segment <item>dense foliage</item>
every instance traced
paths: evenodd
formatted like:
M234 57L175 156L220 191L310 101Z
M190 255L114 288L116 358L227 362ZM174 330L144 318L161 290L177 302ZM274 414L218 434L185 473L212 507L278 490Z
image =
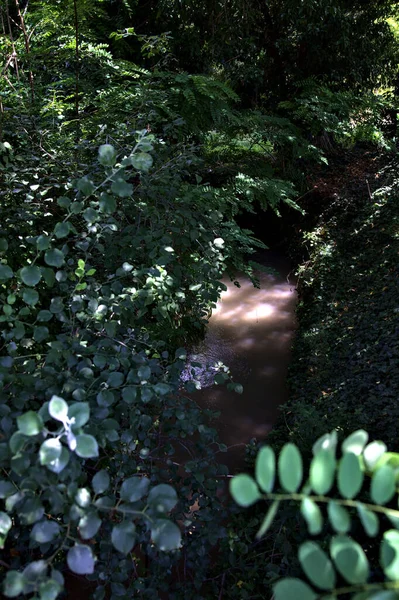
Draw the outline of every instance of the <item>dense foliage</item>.
M316 430L334 427L349 431L358 423L373 433L374 412L383 410L381 424L390 444L396 433L392 386L383 383L397 363L394 345L396 297L389 283L396 253L395 181L389 173L386 184L365 207L345 197L331 205L314 228L314 215L305 202L309 173L326 166L335 152L351 151L360 141L386 152L395 150L398 45L395 3L317 0L274 2L195 2L120 0L69 0L65 2L0 0L0 197L1 201L0 254L1 349L0 354L0 574L4 596L54 600L65 590L73 596L73 574L86 577L92 598L259 598L280 571L270 560L265 574L258 566L270 548L252 545L252 529L259 526L259 514L254 515L245 538L246 517L223 495L229 471L215 457L227 448L217 439L213 411L200 409L192 397L200 381L181 381L189 346L203 335L209 315L223 290L221 276L244 272L257 286L256 269L250 255L267 241L267 221L262 227L262 242L240 225L244 214L259 224L258 214L290 215L286 222L306 232L303 240L292 236L297 255L310 245L306 266L300 267L301 324L293 363L291 433L307 455ZM211 371L217 385L226 385L233 395L243 388L231 379L228 366L220 364ZM364 404L356 379L367 371L364 386L379 386ZM356 293L351 313L347 299L348 271ZM272 437L278 445L286 441L287 432L279 424ZM339 402L340 412L326 411L326 396ZM286 527L275 543L294 543ZM336 352L330 371L324 359L334 346ZM354 348L357 357L350 362L343 349ZM348 343L348 332L356 328L359 336ZM345 383L335 381L338 371Z

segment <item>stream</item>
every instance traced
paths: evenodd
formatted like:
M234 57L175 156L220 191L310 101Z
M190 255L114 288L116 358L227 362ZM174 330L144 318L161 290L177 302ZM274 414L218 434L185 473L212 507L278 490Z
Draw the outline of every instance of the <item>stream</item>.
M211 378L205 369L195 369L195 378L201 382L202 388L191 396L203 407L221 412L216 424L221 442L228 446L228 453L221 457L222 462L234 468L242 466L244 457L244 446L254 437L261 439L267 435L277 418L278 407L287 400L286 378L295 326L295 310L297 295L289 261L278 252L266 251L256 259L266 267L273 269L273 274L258 272L261 288L255 288L248 279L239 276L240 288L228 279L221 280L227 287L211 316L204 340L192 350L189 359L205 364L221 362L229 367L234 381L243 385L243 393L239 394L228 390L225 386L211 385Z

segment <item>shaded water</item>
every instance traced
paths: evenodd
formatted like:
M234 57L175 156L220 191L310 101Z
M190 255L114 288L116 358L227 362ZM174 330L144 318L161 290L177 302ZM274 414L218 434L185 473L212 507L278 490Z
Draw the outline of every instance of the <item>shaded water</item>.
M262 438L269 432L277 417L279 405L287 399L286 377L295 325L295 308L297 297L294 278L289 275L291 269L288 261L277 253L267 250L258 261L275 270L274 274L259 273L261 288L257 290L246 278L239 278L240 289L228 280L223 280L227 287L210 319L205 340L194 349L191 359L199 362L210 363L221 361L229 367L234 380L245 386L242 395L228 390L225 386L210 386L210 377L205 373L197 373L195 377L202 380L203 389L192 395L202 407L221 411L217 426L221 441L229 447L228 457L222 456L222 461L238 467L243 458L243 447L254 437Z

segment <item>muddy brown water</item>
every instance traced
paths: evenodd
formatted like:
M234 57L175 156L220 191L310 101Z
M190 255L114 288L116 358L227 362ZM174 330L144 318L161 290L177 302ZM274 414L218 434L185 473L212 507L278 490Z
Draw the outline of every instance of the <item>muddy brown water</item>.
M190 360L211 364L220 361L229 367L234 380L243 385L243 394L238 394L229 390L224 386L211 386L211 378L205 369L196 369L195 378L201 381L202 389L191 395L202 407L220 411L217 426L221 442L227 445L230 450L219 458L234 471L243 465L245 445L253 438L263 439L271 429L278 415L278 407L287 400L286 378L295 326L295 310L297 295L290 263L282 255L268 250L257 260L275 271L271 274L259 272L261 288L257 290L248 279L239 276L240 288L228 279L223 281L227 287L211 316L205 338L190 354Z

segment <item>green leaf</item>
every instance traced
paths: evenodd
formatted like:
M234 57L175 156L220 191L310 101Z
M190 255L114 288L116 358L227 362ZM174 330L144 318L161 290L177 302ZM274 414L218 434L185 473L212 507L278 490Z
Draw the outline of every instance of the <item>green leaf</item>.
M151 167L153 163L153 159L151 155L145 152L138 152L133 155L131 160L133 165L137 170L142 171L148 171Z
M42 251L47 250L50 246L51 240L49 236L43 234L37 237L36 243L38 250Z
M36 266L28 266L21 269L20 274L22 280L24 284L28 286L33 287L38 284L41 279L42 275L40 268Z
M378 505L384 505L391 500L394 495L396 490L395 475L394 469L388 465L384 465L374 472L371 482L370 494L373 502Z
M66 422L68 415L68 409L69 409L68 405L63 398L53 395L49 403L49 407L48 408L50 416L56 420L63 422Z
M89 421L90 415L90 408L89 403L85 402L78 402L72 404L69 408L68 413L68 417L71 421L71 425L74 427L82 427Z
M10 481L0 481L0 499L4 499L16 493L17 489Z
M136 400L137 394L137 388L134 386L127 386L123 388L122 393L122 397L124 401L128 404L132 404Z
M122 177L118 176L120 177L116 177L111 186L111 189L113 193L120 197L128 197L132 196L133 192L133 186L125 181Z
M62 591L64 587L57 581L51 579L41 583L40 582L39 589L40 600L55 600Z
M75 496L75 501L77 505L83 508L87 508L91 503L91 498L90 491L86 488L78 488L78 489Z
M301 513L307 523L309 533L312 535L317 535L321 532L323 525L323 520L321 511L317 504L312 500L308 498L304 498L301 503Z
M5 596L10 597L16 597L23 593L25 586L27 582L23 574L13 570L11 570L6 573L4 582L3 589Z
M329 520L332 526L336 532L341 533L347 533L351 526L351 520L350 515L346 508L339 504L335 501L330 501L327 508Z
M41 446L39 452L39 458L41 465L45 466L49 464L53 463L61 457L62 449L62 443L57 439L53 438L44 441Z
M136 475L127 479L123 482L121 487L120 494L121 499L130 502L135 502L141 499L145 495L147 494L150 482L150 481L147 477L143 476Z
M59 473L66 467L69 462L70 458L70 454L68 450L63 445L61 454L59 458L52 462L46 465L46 468L53 472L58 474Z
M142 366L138 368L137 374L141 381L147 381L150 379L151 375L151 368L148 366Z
M6 536L11 528L12 527L12 523L11 519L7 513L0 511L0 535L2 536Z
M44 259L47 265L56 267L60 267L64 264L65 260L64 254L58 249L50 249L45 252Z
M62 196L57 199L57 204L61 207L67 209L68 209L71 204L71 200L67 197L66 196Z
M272 492L274 486L276 469L276 460L274 451L271 447L267 446L260 449L257 456L255 466L255 474L256 480L261 490L267 493Z
M108 144L104 144L99 147L98 154L98 160L103 166L110 167L114 166L116 159L117 154L115 149L112 145Z
M67 222L61 222L57 223L54 230L55 236L59 239L63 238L68 236L70 232L70 224Z
M100 211L106 213L106 214L110 214L114 213L117 207L116 200L114 197L108 194L104 193L102 193L99 199L99 207Z
M95 493L98 494L105 492L108 488L110 484L110 477L107 471L102 470L94 475L92 482L92 487Z
M18 429L22 433L27 436L32 436L36 435L41 432L43 428L43 424L42 420L38 414L33 411L28 411L22 415L17 418Z
M136 529L133 523L129 521L123 521L123 522L114 526L112 530L111 539L113 545L120 553L127 554L131 551L135 544L136 539L135 532L136 534Z
M21 520L25 525L29 525L41 520L44 514L44 508L40 501L38 497L26 497L18 509L18 513Z
M315 494L323 495L327 494L330 490L334 482L336 465L336 461L333 455L330 451L321 449L314 457L311 463L310 470L310 482L312 489L317 493Z
M33 540L40 544L48 543L54 540L60 533L60 526L56 521L52 520L51 521L45 520L46 521L41 521L35 524L32 530L30 535Z
M170 551L179 549L181 545L181 533L179 527L174 523L166 519L158 519L155 523L155 525L151 525L151 538L154 544L162 551Z
M99 220L99 216L98 212L94 209L90 207L87 207L83 212L83 216L86 221L90 224L91 224Z
M84 434L76 436L76 448L75 450L76 454L82 458L94 458L99 455L98 446L96 439L92 435Z
M341 448L343 453L352 453L358 456L362 454L364 448L367 443L369 437L368 433L364 430L361 429L354 432L343 441Z
M366 532L370 537L374 537L378 534L379 528L379 520L376 514L370 510L366 508L363 504L359 503L357 505L357 509L359 517Z
M372 472L382 456L387 452L387 446L383 442L379 441L374 441L366 446L363 453L364 462L367 470Z
M280 454L278 462L278 472L281 486L288 492L292 493L297 491L302 481L303 473L302 457L297 447L291 443L284 444L284 446Z
M33 338L35 341L39 343L45 340L49 335L49 330L47 327L43 326L36 326L38 327L34 327Z
M8 265L0 264L0 280L4 280L11 279L14 275L13 271L12 270Z
M94 184L93 183L88 177L89 176L85 176L83 177L77 181L77 189L83 193L84 195L89 196L91 195L95 188Z
M51 320L53 316L53 315L50 311L46 310L40 310L37 316L37 320L40 321L47 322Z
M0 253L3 253L7 251L8 247L8 243L6 239L4 238L0 238Z
M257 485L252 477L246 474L239 474L230 479L230 492L235 502L239 505L245 507L250 506L262 497L261 496Z
M339 492L344 498L351 499L355 497L359 492L363 484L364 474L361 469L359 456L349 452L344 454L339 466L337 480Z
M75 201L71 204L70 208L70 212L73 214L78 214L83 210L84 206L84 202L79 201Z
M89 512L89 513L80 518L78 526L79 532L82 539L90 539L94 537L97 533L102 523L101 519L98 516L97 512Z
M330 434L325 434L318 439L313 446L312 451L314 456L322 450L328 451L335 457L336 450L338 439L337 433L334 429Z
M177 494L174 488L167 484L159 484L151 489L149 493L147 502L152 508L158 512L168 512L173 509L176 504L178 499Z
M24 289L22 294L23 300L26 304L33 306L39 301L39 295L37 291L33 289Z
M265 516L263 521L256 535L256 538L259 539L267 532L271 525L278 510L280 503L278 500L274 500L270 506L268 511Z
M273 585L274 600L317 600L318 596L312 589L310 586L299 579L293 578L284 578Z
M336 581L335 571L332 563L327 555L316 542L307 541L299 547L298 557L302 568L312 584L324 590L331 590L334 588Z
M389 530L384 532L380 550L380 562L386 576L390 579L394 581L398 579L399 565L399 532L395 530Z
M330 553L334 563L339 573L343 576L345 580L352 584L366 583L369 576L369 566L367 558L363 550L359 544L349 537L345 535L338 535L331 539L330 548Z
M93 554L91 549L88 545L76 544L71 548L70 548L67 554L67 562L69 567L74 573L82 575L91 574L94 572L94 565L95 563Z

